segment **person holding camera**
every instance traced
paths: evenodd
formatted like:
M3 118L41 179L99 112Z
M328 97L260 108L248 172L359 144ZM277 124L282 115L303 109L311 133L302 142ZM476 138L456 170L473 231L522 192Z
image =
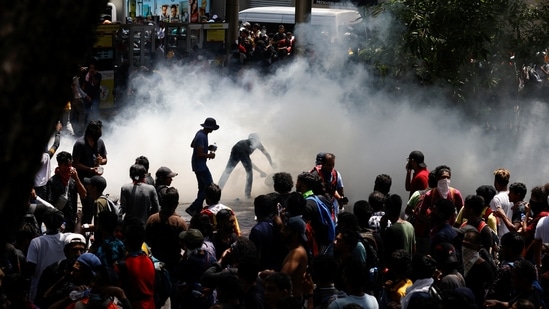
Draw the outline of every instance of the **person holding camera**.
M204 128L197 132L191 144L191 148L193 148L193 152L191 161L192 169L196 176L198 184L198 190L197 197L193 203L185 210L191 217L202 210L205 197L205 191L208 186L213 183L213 179L209 169L206 163L208 159L214 159L217 148L215 145L209 145L208 138L208 134L219 128L214 118L208 117L201 126Z

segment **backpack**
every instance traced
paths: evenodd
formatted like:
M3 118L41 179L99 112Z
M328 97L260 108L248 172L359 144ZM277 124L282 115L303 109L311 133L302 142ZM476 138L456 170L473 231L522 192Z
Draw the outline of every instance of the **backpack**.
M376 295L380 294L379 287L381 287L383 278L379 273L380 265L380 259L379 259L377 242L374 235L372 230L366 228L366 230L359 232L359 240L363 245L365 249L366 253L366 262L365 266L368 271L368 276L366 282L366 288L374 293Z
M335 239L335 224L333 218L334 209L325 204L319 197L313 194L307 197L306 199L315 201L318 207L318 212L320 217L320 221L323 225L327 227L328 239L332 240Z
M432 189L426 190L420 197L411 217L410 217L409 221L414 227L415 233L417 237L428 237L430 230L430 217L432 208L434 204L434 195L437 194L436 188ZM455 201L454 200L455 189L450 187L447 199L451 201ZM425 198L430 191L430 203L425 203Z
M163 262L160 261L153 257L149 257L154 266L155 270L154 295L155 308L161 308L165 303L170 296L172 289L172 284L170 276L168 271L165 267ZM118 266L122 275L128 272L127 267L125 263L125 258L117 261Z

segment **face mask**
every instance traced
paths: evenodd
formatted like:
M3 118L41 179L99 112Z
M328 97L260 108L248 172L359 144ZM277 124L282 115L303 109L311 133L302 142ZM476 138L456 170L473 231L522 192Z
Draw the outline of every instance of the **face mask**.
M465 247L462 247L462 259L464 267L464 276L466 276L474 264L475 264L479 257L479 252Z
M449 192L450 183L450 179L442 179L437 182L437 190L441 195L444 199L446 199Z

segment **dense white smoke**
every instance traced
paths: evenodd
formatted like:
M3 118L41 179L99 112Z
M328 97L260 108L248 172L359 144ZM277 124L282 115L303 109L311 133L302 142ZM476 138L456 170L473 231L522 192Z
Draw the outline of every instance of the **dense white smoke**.
M493 170L502 166L511 170L511 182L524 182L529 189L548 181L545 154L548 148L547 127L543 117L549 113L544 102L517 102L524 110L521 115L511 109L497 115L510 115L491 121L507 134L487 134L483 128L471 124L467 117L453 110L437 108L444 105L443 96L432 89L416 88L417 93L389 93L368 87L371 77L358 65L343 62L342 43L335 49L328 49L328 45L316 46L323 58L315 60L313 66L305 59L298 60L266 76L250 68L243 69L229 78L215 71L193 66L160 67L154 78L143 79L139 89L148 93L151 99L130 102L104 125L103 137L108 151L108 160L104 175L108 182L107 193L118 197L122 184L130 182L129 168L140 154L149 158L151 175L161 166L167 166L177 173L172 185L179 189L182 203L190 203L195 197L198 188L190 164L192 139L206 117L214 117L221 128L209 135L209 142L217 144L216 159L207 161L215 182L219 181L233 145L253 132L258 133L262 142L277 164L277 169L272 169L259 150L252 155L253 162L269 174L285 170L294 176L313 167L317 152L333 152L336 156L336 167L342 174L346 193L351 203L367 198L373 187L376 175L386 173L393 178L392 192L407 198L404 183L406 158L411 151L420 149L430 170L443 163L452 168L452 186L461 190L463 195L473 194L478 185L493 184ZM223 201L244 196L245 172L239 164L231 175L223 193ZM255 171L252 196L273 191ZM60 150L71 151L73 141L65 137ZM430 98L430 107L420 108L416 98ZM515 133L509 129L510 124L521 128Z

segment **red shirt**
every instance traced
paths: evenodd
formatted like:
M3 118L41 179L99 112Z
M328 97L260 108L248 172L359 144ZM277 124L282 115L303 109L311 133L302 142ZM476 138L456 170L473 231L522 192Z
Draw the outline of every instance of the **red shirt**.
M415 173L414 174L410 184L410 196L415 192L419 190L423 190L427 188L428 188L428 179L429 171L426 169L428 168L424 168L419 171Z
M154 265L151 259L143 253L138 255L128 254L125 260L125 264L127 271L120 270L118 266L116 267L122 283L122 287L131 303L133 308L151 309L155 309L154 297L155 271Z

